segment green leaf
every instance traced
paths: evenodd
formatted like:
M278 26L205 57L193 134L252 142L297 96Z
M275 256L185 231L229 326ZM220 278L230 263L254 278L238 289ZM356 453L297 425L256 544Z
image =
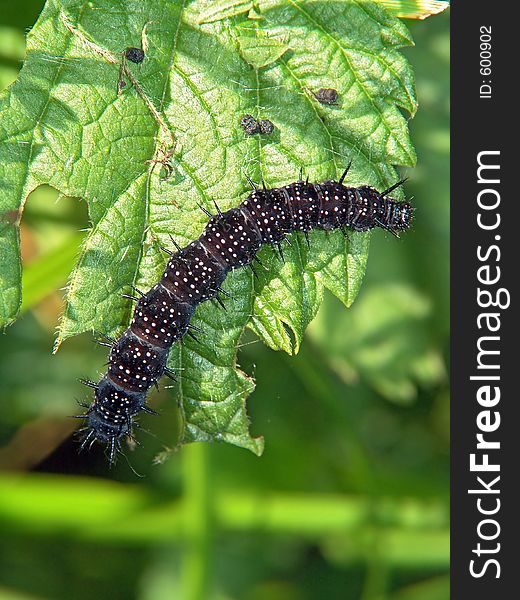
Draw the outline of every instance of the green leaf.
M402 18L417 19L424 19L430 16L438 14L449 8L449 2L440 0L373 0L397 16ZM226 19L230 17L248 13L250 17L253 14L255 3L251 1L237 0L229 0L226 2L215 2L208 0L207 5L202 14L200 23L208 23Z
M180 374L179 381L175 387L178 391L185 428L180 443L196 441L225 441L251 450L260 456L263 450L263 438L251 438L248 434L248 421L245 409L245 400L254 389L254 381L235 366L238 342L252 310L252 273L242 270L231 274L223 288L234 295L234 302L228 302L226 311L217 311L209 304L200 305L193 323L202 330L195 340L189 338L173 347L170 358L170 366Z
M198 23L201 24L219 21L248 12L253 9L254 3L252 0L225 0L218 2L210 0L199 2L199 14Z
M237 27L237 39L239 44L240 52L245 61L253 67L257 69L264 67L274 62L278 59L288 50L289 46L282 38L272 37L267 33L258 28L254 21L252 26Z
M133 305L121 296L134 286L147 290L159 277L166 263L160 246L170 246L170 234L182 246L200 235L207 220L199 205L213 211L213 200L224 210L237 205L249 193L245 174L272 187L295 181L301 168L313 182L338 177L352 158L349 182L382 188L397 180L393 165L413 165L416 157L408 135L407 118L416 112L413 76L398 47L413 43L404 25L376 4L352 0L307 2L264 0L256 2L178 2L130 0L122 7L114 0L94 4L78 0L49 0L27 40L27 57L19 78L0 98L0 324L8 324L16 317L20 304L19 220L27 195L40 184L48 183L63 194L86 199L91 226L71 277L56 347L67 338L90 330L115 336L128 325ZM303 236L293 235L284 250L284 264L269 247L261 251L257 280L248 271L229 278L227 313L210 304L197 308L195 320L205 328L200 342L187 340L173 349L169 365L180 370L176 389L185 419L182 441L221 439L260 452L262 440L250 438L244 400L254 387L251 380L236 368L236 350L243 328L249 325L270 347L296 353L307 325L315 317L326 287L349 307L359 290L367 259L369 235L311 232L309 248ZM239 123L244 113L271 120L276 128L271 136L246 137ZM337 106L321 106L313 94L321 87L337 88L340 100ZM142 45L147 55L140 65L121 62L124 48Z
M449 1L435 0L376 0L397 16L403 18L423 20L433 15L436 15L448 9L450 5Z
M310 329L310 336L319 347L321 353L341 378L350 383L361 377L387 399L400 404L410 404L416 399L418 386L431 387L445 380L446 375L441 352L428 344L427 321L431 318L432 308L430 302L413 288L397 283L392 285L374 286L363 294L350 312L342 311L341 307L328 302Z

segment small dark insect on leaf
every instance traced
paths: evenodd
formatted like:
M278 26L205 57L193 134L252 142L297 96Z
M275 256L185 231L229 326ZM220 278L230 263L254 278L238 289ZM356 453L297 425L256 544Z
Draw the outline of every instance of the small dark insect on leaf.
M314 95L318 101L322 104L327 105L333 105L337 103L338 97L338 93L336 89L330 88L320 88Z
M274 127L273 123L269 120L265 119L266 120L260 120L259 125L260 133L265 135L269 135L270 134L274 131Z
M136 64L142 63L145 57L145 53L141 48L130 47L125 50L125 55L127 59Z
M247 114L242 116L240 123L246 134L247 135L253 135L258 133L263 135L267 135L271 134L274 130L274 125L270 120L264 119L258 121L251 115Z
M247 114L242 116L240 123L246 135L252 135L259 132L259 124L255 118L251 115Z

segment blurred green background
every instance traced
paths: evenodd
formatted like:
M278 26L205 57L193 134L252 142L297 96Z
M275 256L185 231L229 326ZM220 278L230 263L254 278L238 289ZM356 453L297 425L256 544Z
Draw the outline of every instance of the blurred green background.
M74 401L87 396L77 377L97 378L106 353L85 336L68 341L56 356L51 355L54 331L62 308L61 293L87 222L84 202L56 197L54 190L39 188L28 200L22 231L25 270L23 316L0 337L0 598L195 600L312 600L444 600L449 597L449 440L447 363L449 346L449 15L443 15L421 22L408 22L417 46L405 51L415 70L420 108L410 125L419 160L404 189L417 207L415 227L398 242L380 230L373 235L367 274L359 297L349 311L329 295L296 358L272 352L247 334L238 359L243 369L257 378L257 389L248 402L253 434L266 436L266 451L261 459L232 446L195 444L171 454L167 449L175 444L177 419L174 402L165 389L154 397L162 418L143 418L142 447L127 453L134 469L144 477L137 477L123 458L109 470L101 448L79 455L70 435L77 423L66 416L79 411ZM24 30L34 23L43 2L2 3L0 7L0 89L15 79L24 50Z

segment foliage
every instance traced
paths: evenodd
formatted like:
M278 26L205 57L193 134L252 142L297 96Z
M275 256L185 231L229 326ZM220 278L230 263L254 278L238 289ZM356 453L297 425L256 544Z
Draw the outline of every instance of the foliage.
M391 164L414 165L415 155L401 110L413 115L416 109L412 72L397 48L412 42L404 25L375 4L350 0L304 3L267 0L251 3L201 1L190 3L137 2L85 4L74 0L48 2L28 38L27 59L16 83L5 93L0 110L1 213L4 221L0 241L1 320L8 324L20 306L21 275L18 224L27 195L39 185L48 183L65 195L86 199L91 226L69 281L66 307L60 323L56 348L68 337L90 330L116 336L128 323L132 306L123 296L133 286L147 290L158 279L166 263L160 245L168 246L170 234L183 246L200 234L207 219L198 206L212 209L214 200L224 209L236 206L247 191L246 174L271 186L292 182L301 168L314 181L338 176L352 158L351 183L366 183L382 189L397 179ZM305 329L316 314L326 288L349 307L358 292L366 264L369 235L355 233L347 240L338 232L313 234L310 247L297 235L285 250L286 263L275 259L271 248L263 248L259 258L269 268L255 279L251 272L235 272L225 287L232 299L224 316L216 306L201 306L194 321L204 330L202 341L187 340L173 349L168 365L179 373L177 392L184 418L182 441L225 440L261 453L263 440L250 438L244 400L253 388L253 381L236 367L236 347L246 324L272 348L297 353ZM243 113L271 117L277 132L267 139L245 137L238 123ZM340 107L322 107L312 93L321 87L336 87L341 97ZM142 66L121 61L123 48L140 44L148 51Z
M380 232L371 236L371 254L362 288L351 310L328 294L296 357L273 352L247 332L238 353L241 365L261 382L250 402L253 430L269 434L262 459L223 444L190 444L158 466L151 459L178 438L176 406L163 390L153 399L162 417L143 419L140 435L143 446L127 454L134 468L146 477L136 478L124 459L108 470L102 448L77 455L77 444L68 438L76 423L67 418L84 392L76 377L96 377L106 354L86 336L74 336L57 355L50 355L55 327L63 305L57 286L64 285L87 218L86 205L41 186L30 194L21 226L24 301L22 317L0 337L0 523L3 543L0 552L0 596L4 598L115 598L208 600L244 598L278 600L445 600L449 595L449 535L448 391L444 370L449 348L449 162L449 22L447 16L410 24L417 46L405 51L415 71L421 109L410 125L419 160L405 187L417 208L413 230L398 241ZM23 30L33 24L41 7L36 0L5 4L0 20L13 39L23 40ZM14 80L21 55L13 44L3 45L0 38L0 81L6 85ZM145 64L131 67L140 80ZM376 314L382 330L374 331L372 315ZM117 66L111 76L111 85L117 84ZM296 167L283 182L297 178Z

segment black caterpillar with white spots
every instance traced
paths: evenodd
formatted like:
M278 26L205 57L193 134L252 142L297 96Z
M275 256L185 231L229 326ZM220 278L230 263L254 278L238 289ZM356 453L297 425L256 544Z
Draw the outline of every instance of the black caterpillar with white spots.
M279 188L254 190L238 207L210 217L204 232L198 239L171 255L160 281L137 300L130 327L115 341L107 345L111 347L107 372L97 384L89 381L83 382L95 389L95 398L83 417L87 422L83 446L96 440L106 444L111 462L123 436L132 434L132 419L142 411L153 412L145 403L148 390L165 374L173 376L166 363L170 347L189 332L191 319L197 304L212 299L222 302L218 295L220 287L230 270L250 264L263 244L277 245L283 260L280 244L289 233L299 230L306 235L311 229L367 231L378 226L396 235L410 226L413 209L409 203L396 201L388 196L403 180L381 193L369 186L347 187L342 184L349 168L339 180L315 184L301 181Z

